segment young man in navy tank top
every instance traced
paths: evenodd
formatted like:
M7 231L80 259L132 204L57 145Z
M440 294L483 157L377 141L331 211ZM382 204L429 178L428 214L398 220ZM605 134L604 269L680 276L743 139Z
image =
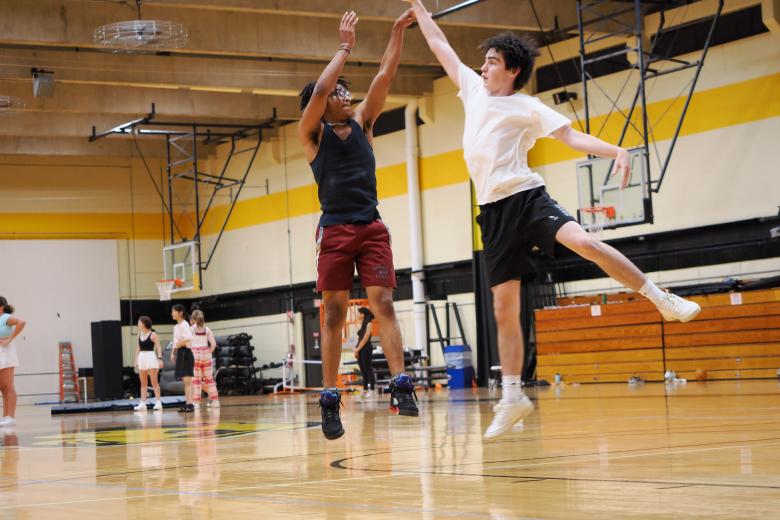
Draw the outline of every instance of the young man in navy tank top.
M298 135L317 182L322 214L316 235L317 247L317 290L322 293L324 308L324 328L322 338L323 391L320 398L323 434L329 439L337 439L345 433L340 418L340 398L336 383L342 348L342 337L355 265L368 297L370 306L380 327L381 342L391 373L391 410L399 415L418 416L412 378L405 373L401 336L393 305L392 294L396 284L389 233L377 210L376 176L372 129L381 112L400 59L404 31L414 20L413 10L407 10L394 24L389 42L376 75L363 102L353 109L347 83L340 75L355 43L355 29L358 19L355 12L345 12L339 27L340 44L334 57L316 81L307 85L301 93L302 116L298 129Z

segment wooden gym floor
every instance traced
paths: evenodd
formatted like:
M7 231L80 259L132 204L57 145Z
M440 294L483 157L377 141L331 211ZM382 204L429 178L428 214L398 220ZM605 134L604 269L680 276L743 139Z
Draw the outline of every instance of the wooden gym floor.
M222 409L184 417L175 412L98 414L51 417L46 407L20 407L17 428L0 431L0 518L304 518L308 520L355 518L621 518L780 518L780 381L758 381L690 383L684 386L605 384L542 389L534 393L539 409L527 419L524 430L490 443L481 439L497 396L485 390L431 393L422 396L420 419L389 416L385 400L363 402L356 396L344 397L345 438L327 442L320 433L316 395L224 399Z

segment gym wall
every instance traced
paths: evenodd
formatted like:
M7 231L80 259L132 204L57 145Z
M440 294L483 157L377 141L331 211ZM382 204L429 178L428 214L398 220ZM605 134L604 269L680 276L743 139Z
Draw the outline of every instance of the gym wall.
M77 367L92 367L91 322L119 319L119 283L117 271L117 245L115 240L0 240L0 270L3 274L0 292L16 309L16 314L27 322L27 326L14 341L20 363L15 372L17 392L22 403L57 400L59 394L59 368L58 343L66 340L73 345L74 360Z
M654 198L655 224L603 232L606 239L774 215L777 211L780 178L777 174L780 152L776 144L780 129L780 37L765 33L711 48L661 192ZM113 159L9 156L0 157L0 209L0 237L23 238L32 236L110 238L116 240L121 299L155 299L154 281L162 276L160 248L165 224L157 196L139 158L130 155ZM264 144L211 266L205 275L203 295L217 294L314 281L314 235L319 214L314 181L295 137L295 125L287 125ZM470 260L472 253L470 188L461 150L463 114L454 86L444 77L422 101L421 117L427 121L419 131L425 265ZM381 214L392 230L396 268L409 268L410 260L404 134L402 130L375 139ZM577 206L575 163L583 157L546 138L531 153L530 164L546 178L550 193L571 212ZM690 79L683 72L662 77L648 84L651 110L662 114ZM676 103L655 131L658 139L668 139L681 105ZM612 93L623 84L624 73L599 78L600 85ZM204 242L207 247L217 232L213 220ZM536 94L552 106L552 91ZM593 115L597 120L609 111L605 104ZM573 118L566 104L554 108ZM151 169L159 177L160 162L152 162ZM210 163L213 169L222 163L217 155Z

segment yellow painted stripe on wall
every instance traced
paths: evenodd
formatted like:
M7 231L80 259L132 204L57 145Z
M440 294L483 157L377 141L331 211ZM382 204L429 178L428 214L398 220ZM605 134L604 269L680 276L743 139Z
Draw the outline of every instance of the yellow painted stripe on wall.
M780 115L780 98L775 94L780 91L780 73L699 92L694 95L680 135L687 135L750 122ZM420 189L427 190L466 182L470 178L460 149L420 159ZM238 203L227 229L235 229L267 223L285 218L283 194L273 194L259 198L243 200ZM658 101L647 106L650 120L658 123L653 130L656 140L671 139L683 106L683 99ZM581 158L583 154L553 139L540 139L529 153L529 164L534 167ZM377 169L377 186L380 199L407 194L405 164L400 163ZM316 185L291 190L291 215L297 216L319 212L319 206L316 195ZM613 115L605 126L602 136L607 141L616 142L622 128L621 117ZM224 212L214 215L213 225L208 226L204 233L217 232L217 222L224 221ZM632 147L638 144L638 135L629 131L625 146ZM607 116L592 118L591 128L599 129ZM306 192L306 197L299 197L298 191ZM247 212L243 210L246 205L254 210ZM237 214L244 214L245 218L238 218Z
M419 165L420 181L420 186L421 190L427 190L467 182L469 178L468 170L463 159L463 151L460 149L433 156L422 158Z
M225 230L238 229L268 223L286 218L286 204L284 191L260 197L242 200L237 204ZM468 173L462 158L462 150L458 150L420 159L420 183L422 191L469 181ZM403 195L407 194L406 163L402 163L377 169L377 192L380 199ZM320 212L316 183L289 190L290 198L290 217L296 217ZM213 234L218 232L227 212L227 206L220 206L211 209L203 229L203 234Z
M780 116L780 73L758 78L695 93L680 132L681 136L689 135L769 118ZM685 98L658 101L647 106L649 121L653 126L652 130L656 140L671 139L682 112ZM541 139L529 153L529 165L533 167L580 158L585 155L553 139ZM619 114L611 116L599 137L609 142L617 142L624 119ZM630 129L622 146L630 148L640 145L639 135ZM591 118L591 130L595 133L604 123L606 116ZM633 119L635 125L640 126L640 120L638 110Z
M119 213L3 213L0 219L0 235L4 238L64 238L60 235L78 235L78 238L94 238L119 237L141 239L163 239L163 226L161 213L145 213L139 214Z
M780 116L780 73L699 92L694 95L680 135L688 135ZM0 213L0 234L6 235L31 233L114 234L142 239L162 237L161 214L135 214L135 234L132 229L131 214L63 213L34 214L30 213ZM283 220L287 215L287 204L285 192L241 200L236 206L226 230L238 229ZM420 159L420 184L422 191L467 182L468 176L461 149ZM656 140L670 139L682 109L683 101L679 99L660 101L647 106L651 121L658 121L662 114L668 110L653 129ZM574 159L584 156L553 139L541 139L529 153L529 165L536 167ZM400 163L377 169L377 186L380 199L407 194L405 164ZM315 183L289 190L290 216L294 217L319 213L319 205ZM228 210L226 206L213 207L202 232L209 235L218 232ZM617 139L621 126L620 117L613 117L606 125L601 137L613 142ZM606 115L592 118L592 128L597 129L602 125ZM629 133L625 147L636 145L636 134ZM180 225L190 228L186 218L180 220Z

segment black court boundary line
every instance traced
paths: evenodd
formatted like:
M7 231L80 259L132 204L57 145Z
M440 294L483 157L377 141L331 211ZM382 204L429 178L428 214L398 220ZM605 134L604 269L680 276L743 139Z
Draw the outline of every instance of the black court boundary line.
M780 489L780 485L732 484L673 481L621 479L612 479L561 477L551 477L535 475L502 475L479 473L447 472L440 472L435 469L450 467L450 465L432 466L433 471L411 470L393 470L370 468L356 468L345 466L343 462L378 455L384 455L393 453L399 450L394 450L376 454L367 454L335 460L330 463L331 468L352 471L361 471L383 473L399 473L417 475L427 474L437 476L469 476L473 477L515 479L519 483L548 480L559 481L574 481L616 483L651 484L657 484L678 487L698 486L703 487L716 487L762 489ZM648 448L624 450L609 452L611 454L622 454L656 450L703 447L721 447L725 449L738 447L725 445L717 443L670 446L659 448ZM514 462L541 461L571 457L577 457L601 455L601 451L591 453L575 454L497 461L473 463L471 464L490 464ZM764 439L752 439L741 442L743 444L770 441L780 441L780 437ZM659 453L658 456L673 455L673 453ZM725 444L735 444L736 441Z

